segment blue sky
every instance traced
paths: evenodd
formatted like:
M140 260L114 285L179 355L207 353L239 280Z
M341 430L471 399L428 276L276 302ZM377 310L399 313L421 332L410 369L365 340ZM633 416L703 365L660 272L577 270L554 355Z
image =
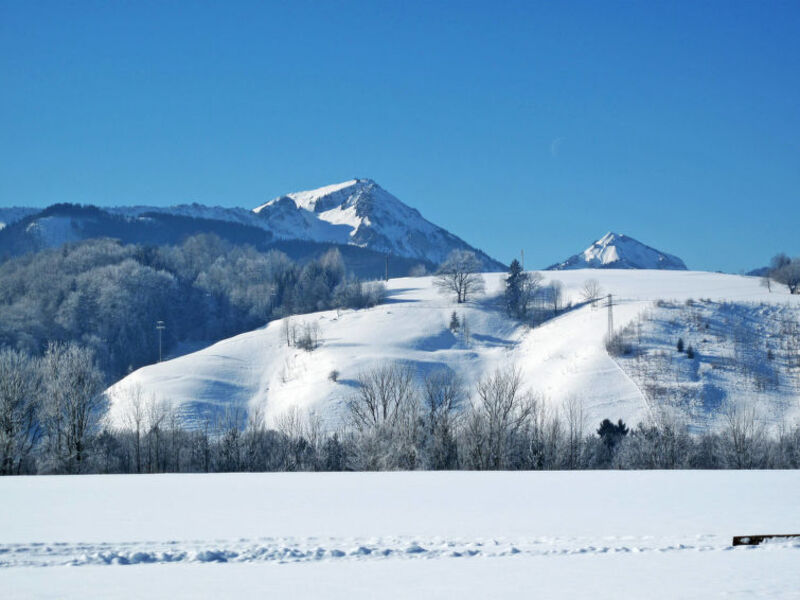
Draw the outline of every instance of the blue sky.
M682 257L691 268L735 271L758 266L779 250L800 255L800 2L283 2L4 2L0 5L0 205L46 205L60 201L103 205L199 203L252 207L280 194L357 177L370 177L431 220L506 262L525 248L528 266L545 266L578 251L611 229Z

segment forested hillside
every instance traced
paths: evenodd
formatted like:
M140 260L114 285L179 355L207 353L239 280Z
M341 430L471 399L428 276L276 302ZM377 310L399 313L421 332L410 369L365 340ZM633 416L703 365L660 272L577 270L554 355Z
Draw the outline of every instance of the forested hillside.
M382 290L376 283L366 286L350 275L344 261L336 248L301 265L278 250L262 252L247 246L235 246L210 233L190 237L178 246L125 245L108 239L90 240L15 258L0 264L0 347L8 346L37 356L43 353L49 342L76 342L94 351L99 366L110 380L158 359L157 320L167 324L162 338L166 353L179 342L213 341L264 325L271 318L341 306L362 307L378 302Z

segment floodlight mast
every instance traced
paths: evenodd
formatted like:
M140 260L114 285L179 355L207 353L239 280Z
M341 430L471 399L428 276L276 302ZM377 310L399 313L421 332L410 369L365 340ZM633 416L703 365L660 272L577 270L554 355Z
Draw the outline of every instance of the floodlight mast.
M158 332L159 357L158 362L162 362L162 331L166 329L164 321L160 320L156 324L156 328Z

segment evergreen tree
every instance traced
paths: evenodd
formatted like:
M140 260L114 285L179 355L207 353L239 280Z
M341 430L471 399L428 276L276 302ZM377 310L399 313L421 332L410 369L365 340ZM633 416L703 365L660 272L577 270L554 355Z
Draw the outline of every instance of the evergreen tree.
M613 449L623 437L627 435L629 430L622 420L620 418L615 426L609 419L604 419L601 424L597 432L598 435L609 450Z
M682 338L679 338L676 347L678 352L681 353L684 351L684 342Z
M460 322L456 312L453 310L449 326L450 330L454 333L458 331L460 327Z
M518 260L514 259L509 268L509 274L506 280L505 299L507 311L510 316L516 317L520 317L525 311L522 306L523 302L524 283L525 275Z

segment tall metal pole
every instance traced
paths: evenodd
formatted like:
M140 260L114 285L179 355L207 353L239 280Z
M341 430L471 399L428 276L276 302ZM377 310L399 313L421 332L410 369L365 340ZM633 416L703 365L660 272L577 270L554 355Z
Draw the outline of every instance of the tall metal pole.
M159 350L159 362L163 361L162 360L162 330L166 329L165 325L163 321L159 320L156 325L156 328L158 332Z
M524 272L525 266L524 253L524 249L522 249L521 252L521 267Z
M614 331L613 318L613 301L612 294L608 294L608 336L610 340L613 336Z
M389 281L389 257L388 252L385 257L385 281Z

